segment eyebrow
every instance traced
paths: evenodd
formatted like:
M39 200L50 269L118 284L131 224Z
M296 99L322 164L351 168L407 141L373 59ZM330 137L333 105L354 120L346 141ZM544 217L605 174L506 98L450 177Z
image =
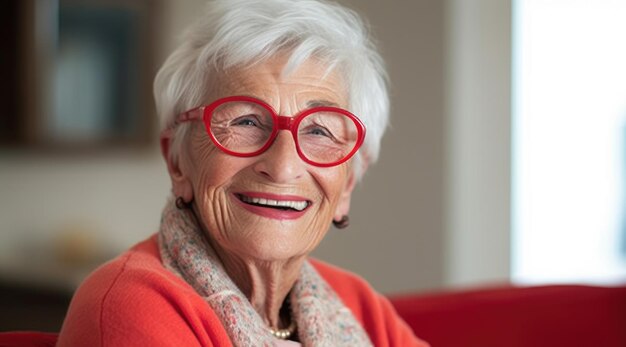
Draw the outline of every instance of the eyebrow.
M315 99L306 102L305 108L310 109L310 108L319 107L330 107L343 108L338 103L324 99ZM250 94L239 94L237 95L245 96L257 99L266 102L264 99L256 95Z
M326 100L321 99L319 100L312 100L307 102L307 108L320 107L330 106L331 107L340 107L337 103Z

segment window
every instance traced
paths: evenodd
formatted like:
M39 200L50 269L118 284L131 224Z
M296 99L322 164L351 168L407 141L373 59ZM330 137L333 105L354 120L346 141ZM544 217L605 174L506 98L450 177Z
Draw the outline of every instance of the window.
M158 5L157 1L145 0L111 1L107 0L7 0L0 6L6 23L7 55L0 60L0 68L7 76L0 98L0 104L6 106L0 117L0 145L81 151L87 148L101 148L113 145L148 145L153 135L153 111L151 89L157 32L154 20Z
M608 283L626 280L626 46L623 41L626 30L626 2L619 0L516 0L514 11L514 40L513 201L513 280L520 282L587 282Z

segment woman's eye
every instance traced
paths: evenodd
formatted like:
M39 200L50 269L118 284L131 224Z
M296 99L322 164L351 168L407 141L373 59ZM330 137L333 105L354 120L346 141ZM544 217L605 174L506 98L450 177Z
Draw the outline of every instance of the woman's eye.
M243 116L237 118L229 123L233 126L259 126L259 122L257 118L253 116Z
M325 128L321 127L313 127L315 128L311 128L306 132L311 135L330 137L328 138L333 138L332 133Z

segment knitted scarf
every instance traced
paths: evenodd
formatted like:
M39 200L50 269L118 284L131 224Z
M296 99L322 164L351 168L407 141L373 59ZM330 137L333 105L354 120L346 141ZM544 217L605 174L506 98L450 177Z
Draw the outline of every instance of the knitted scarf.
M202 296L220 319L234 346L243 347L275 346L277 342L260 316L254 309L246 297L229 277L214 250L207 241L191 209L179 210L175 205L173 199L169 199L162 215L159 237L160 252L164 266L190 284L198 294ZM342 302L333 290L321 277L309 262L304 261L299 277L290 293L292 319L296 320L298 337L301 344L306 347L331 346L372 346L368 336L350 311Z

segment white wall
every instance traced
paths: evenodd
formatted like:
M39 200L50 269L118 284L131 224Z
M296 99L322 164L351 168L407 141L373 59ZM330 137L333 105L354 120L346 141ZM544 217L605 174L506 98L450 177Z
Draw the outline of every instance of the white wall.
M40 245L54 243L60 233L82 231L91 234L100 242L117 250L122 249L157 230L161 210L170 184L159 156L155 153L111 153L94 158L36 154L23 152L11 153L4 152L0 154L0 224L1 234L0 253L12 248L20 248L24 241L34 242Z

